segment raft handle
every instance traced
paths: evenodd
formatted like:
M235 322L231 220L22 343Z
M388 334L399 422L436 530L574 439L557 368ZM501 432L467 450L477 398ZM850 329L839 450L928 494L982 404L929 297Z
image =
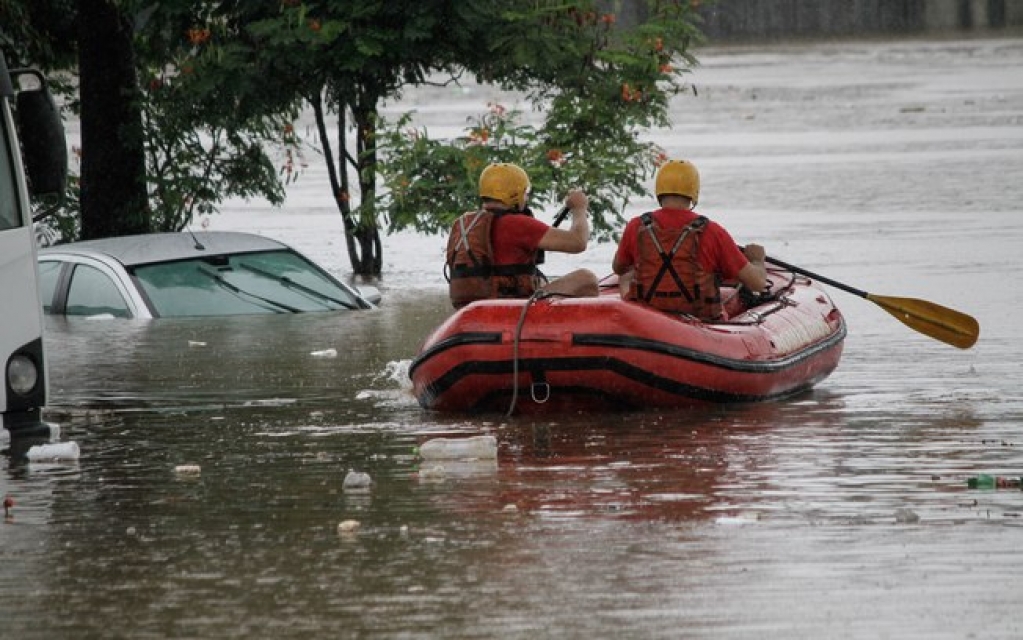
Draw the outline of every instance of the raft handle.
M530 392L532 400L538 404L544 404L549 400L551 395L549 382L536 382L531 385ZM542 398L538 397L538 389L543 391Z

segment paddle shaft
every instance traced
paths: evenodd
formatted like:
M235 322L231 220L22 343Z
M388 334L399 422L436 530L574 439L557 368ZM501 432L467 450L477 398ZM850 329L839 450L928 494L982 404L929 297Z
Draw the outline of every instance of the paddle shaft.
M565 220L571 210L565 205L558 213L553 220L552 227L557 227Z
M775 265L824 283L852 294L865 299L870 299L870 293L850 286L788 263L772 257L767 257L766 261Z

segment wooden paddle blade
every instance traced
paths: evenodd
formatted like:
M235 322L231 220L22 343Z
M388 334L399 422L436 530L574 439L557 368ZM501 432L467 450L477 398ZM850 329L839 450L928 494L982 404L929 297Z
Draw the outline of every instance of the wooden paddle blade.
M921 333L961 349L968 349L975 344L979 336L979 324L973 317L955 310L928 301L912 298L893 297L868 294L865 298L877 304L894 317L907 326Z

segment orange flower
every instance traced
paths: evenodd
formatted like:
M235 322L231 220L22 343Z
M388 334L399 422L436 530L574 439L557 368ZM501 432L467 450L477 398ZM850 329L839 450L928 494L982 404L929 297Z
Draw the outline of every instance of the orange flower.
M310 29L314 32L319 32L322 27L320 20L316 19L310 19L308 23Z
M490 133L488 129L484 127L473 129L469 132L470 144L477 145L486 144L489 139Z
M642 89L638 88L633 89L628 83L622 84L622 100L626 102L639 101L643 99L643 93Z
M607 25L610 25L616 23L616 16L612 12L608 14L603 14L601 17L601 22Z
M209 29L203 28L192 28L187 31L188 40L191 44L197 46L203 44L209 40L211 33Z
M566 161L565 157L561 150L557 149L551 149L547 151L546 156L551 165L557 168L561 167Z

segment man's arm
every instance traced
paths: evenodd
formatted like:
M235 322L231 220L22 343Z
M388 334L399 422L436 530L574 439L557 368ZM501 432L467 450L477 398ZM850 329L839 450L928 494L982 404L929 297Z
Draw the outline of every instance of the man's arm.
M538 248L546 250L568 253L580 253L586 249L590 234L590 226L588 218L588 197L580 190L573 190L567 196L565 206L569 208L572 218L572 222L569 230L551 227L540 240Z
M743 252L749 261L738 273L738 279L749 289L754 292L760 292L767 288L767 276L765 264L766 254L764 247L760 245L751 243L744 247Z

